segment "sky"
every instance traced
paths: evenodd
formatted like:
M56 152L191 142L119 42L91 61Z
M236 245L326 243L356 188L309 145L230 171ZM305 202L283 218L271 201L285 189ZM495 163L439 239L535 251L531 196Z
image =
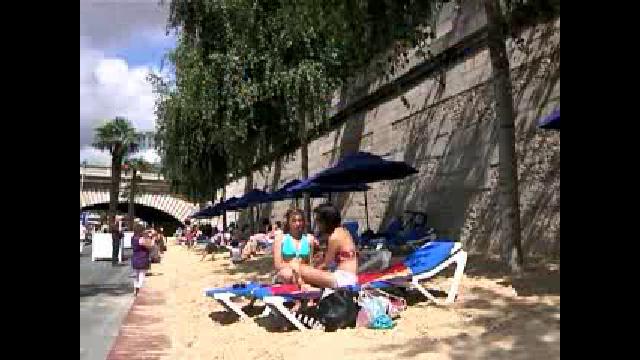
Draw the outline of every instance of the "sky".
M80 0L80 161L86 161L93 164L110 164L110 156L91 147L95 127L101 124L104 120L119 116L123 116L130 120L138 131L155 129L154 108L155 99L151 85L145 80L150 71L159 72L163 55L175 45L175 35L166 36L167 5L159 6L159 0ZM150 161L158 161L157 155L152 151L140 155Z

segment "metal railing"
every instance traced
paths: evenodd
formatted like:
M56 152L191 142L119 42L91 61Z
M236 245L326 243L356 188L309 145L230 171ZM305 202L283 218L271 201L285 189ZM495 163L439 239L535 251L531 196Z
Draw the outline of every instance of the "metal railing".
M87 167L80 166L80 175L85 177L89 176L100 177L111 177L111 167L91 166L85 166ZM165 180L162 174L155 172L143 172L137 174L144 180L154 180L163 181ZM132 172L123 170L122 175L122 179L131 179Z

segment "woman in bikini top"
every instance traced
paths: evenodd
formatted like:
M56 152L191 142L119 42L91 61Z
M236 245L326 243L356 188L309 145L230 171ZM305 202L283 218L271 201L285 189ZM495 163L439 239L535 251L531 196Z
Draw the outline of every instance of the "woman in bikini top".
M324 288L335 288L351 286L357 284L357 279L356 275L358 259L354 242L350 234L341 224L340 212L331 204L322 204L314 210L316 223L321 233L328 235L328 242L327 251L322 262L315 268L304 265L299 265L294 268L294 271L299 274L303 282L312 286ZM335 262L336 269L330 272L326 270Z
M309 264L313 254L313 244L315 240L313 235L305 233L306 226L303 212L298 209L288 211L286 217L287 219L286 234L278 234L273 245L274 266L277 273L276 278L277 282L284 283L290 283L296 281L294 272L292 266L299 264Z

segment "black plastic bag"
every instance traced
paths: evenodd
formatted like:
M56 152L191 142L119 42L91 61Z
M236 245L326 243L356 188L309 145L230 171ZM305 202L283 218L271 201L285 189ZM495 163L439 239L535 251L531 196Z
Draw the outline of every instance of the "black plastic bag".
M357 293L344 289L339 289L334 292L321 299L318 304L317 315L319 320L324 326L326 331L336 331L334 330L350 327L355 327L357 315L359 309L356 301Z

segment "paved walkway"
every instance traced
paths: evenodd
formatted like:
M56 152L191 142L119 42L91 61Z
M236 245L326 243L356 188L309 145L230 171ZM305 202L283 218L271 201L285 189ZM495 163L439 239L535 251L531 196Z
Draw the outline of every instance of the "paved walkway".
M108 353L118 333L122 321L125 317L133 301L132 292L132 281L129 277L131 271L128 265L113 267L109 261L91 261L91 246L85 246L84 250L80 257L80 360L104 360Z
M143 288L135 300L129 312L123 321L120 331L106 360L140 360L167 359L169 355L171 347L171 341L169 335L167 335L168 330L164 323L163 315L166 301L162 292L146 288Z

